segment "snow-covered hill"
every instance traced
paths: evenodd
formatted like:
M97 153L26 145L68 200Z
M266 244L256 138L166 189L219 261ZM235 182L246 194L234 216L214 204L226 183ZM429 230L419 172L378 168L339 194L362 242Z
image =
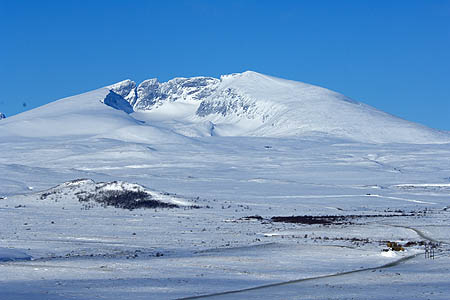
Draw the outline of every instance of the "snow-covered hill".
M218 79L207 77L177 78L161 83L156 79L146 80L138 85L129 79L113 85L90 92L60 100L3 120L0 126L0 136L50 137L61 136L91 136L137 142L189 142L187 137L214 136L296 137L315 136L344 139L361 142L380 143L443 143L450 142L450 134L428 128L422 125L403 120L324 88L247 71L243 73L222 76Z
M82 203L87 207L99 203L104 206L113 206L119 208L131 209L141 208L178 207L183 206L188 207L193 205L180 197L167 193L150 190L138 184L133 184L121 181L107 182L101 182L97 183L89 179L78 179L70 181L36 194L35 195L39 200L62 201L66 202L75 201Z

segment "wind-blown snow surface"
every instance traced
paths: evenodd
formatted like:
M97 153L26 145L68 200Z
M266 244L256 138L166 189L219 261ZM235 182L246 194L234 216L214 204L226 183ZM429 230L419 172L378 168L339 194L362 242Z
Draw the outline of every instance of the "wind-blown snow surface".
M171 299L265 286L265 288L213 296L231 299L363 299L407 298L412 299L447 299L450 292L449 248L450 236L450 149L446 134L395 118L358 103L351 102L328 90L248 72L219 78L176 79L170 83L147 82L154 92L126 80L113 88L105 88L58 101L0 122L0 271L0 299ZM84 205L78 199L79 193L92 193L106 189L149 192L160 201L177 204L179 208L133 209ZM349 221L331 225L279 223L271 221L271 216L346 215ZM338 120L345 113L362 124L372 115L371 121L405 134L402 138L387 134L383 136L369 125L349 127L347 131L340 131L350 119ZM409 245L404 252L384 252L387 240ZM424 259L424 244L432 241L437 245L435 260ZM332 116L324 109L320 123L311 116L318 107L338 107ZM364 269L374 269L278 285L271 284ZM376 268L405 257L412 259L383 269ZM304 116L280 122L291 113L297 115L303 109L309 113ZM297 129L303 119L314 131ZM264 110L269 114L263 123ZM381 138L384 144L373 143ZM328 130L336 125L339 130Z

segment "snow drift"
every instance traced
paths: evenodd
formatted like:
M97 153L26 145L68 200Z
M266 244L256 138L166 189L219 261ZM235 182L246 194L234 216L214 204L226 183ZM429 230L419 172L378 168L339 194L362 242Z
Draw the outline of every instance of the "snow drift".
M0 247L0 262L16 261L31 260L32 257L24 252L16 249L10 248L6 248Z

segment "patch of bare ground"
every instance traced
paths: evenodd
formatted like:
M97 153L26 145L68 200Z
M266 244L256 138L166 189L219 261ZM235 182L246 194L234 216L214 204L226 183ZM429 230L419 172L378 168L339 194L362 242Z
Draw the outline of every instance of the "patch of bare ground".
M273 222L278 222L291 223L312 225L313 224L332 225L354 224L354 220L358 219L379 218L401 217L408 216L414 216L414 213L397 213L395 214L387 214L357 215L337 215L315 216L308 215L300 216L275 216L269 219Z

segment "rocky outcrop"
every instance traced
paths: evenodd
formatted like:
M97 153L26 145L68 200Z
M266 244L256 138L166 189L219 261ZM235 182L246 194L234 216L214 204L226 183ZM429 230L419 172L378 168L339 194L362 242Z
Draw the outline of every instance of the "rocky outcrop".
M121 110L129 114L133 112L133 108L130 104L130 103L125 100L122 96L112 91L110 91L103 101L103 103L111 107L116 109Z
M181 100L195 100L200 101L211 95L215 91L220 80L215 78L207 77L193 77L191 78L175 78L166 82L161 83L155 78L146 80L137 86L136 83L130 80L126 80L110 86L109 87L113 92L121 96L130 103L134 110L150 110L161 105L166 101L170 101L171 102Z

